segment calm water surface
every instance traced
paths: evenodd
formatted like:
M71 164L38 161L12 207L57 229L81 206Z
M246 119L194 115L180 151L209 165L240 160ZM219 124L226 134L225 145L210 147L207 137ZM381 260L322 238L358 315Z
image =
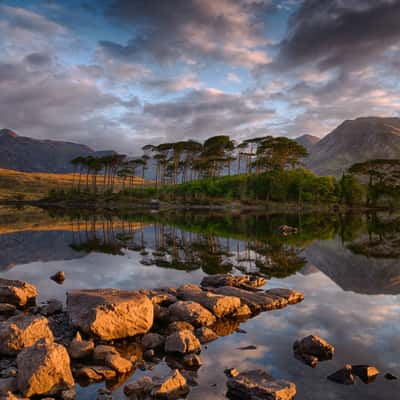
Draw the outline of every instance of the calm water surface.
M37 286L40 300L55 298L65 301L65 294L69 289L110 287L126 289L151 288L161 286L177 286L184 283L199 283L204 275L218 273L259 273L270 279L265 287L289 287L305 293L305 302L284 309L263 313L240 326L248 333L234 333L209 344L202 352L203 365L197 373L198 386L192 387L188 399L224 399L226 389L224 369L232 366L240 370L260 367L270 371L273 376L287 379L296 383L298 391L297 399L399 399L400 381L386 381L383 376L387 371L400 377L400 218L395 215L329 215L317 214L295 215L230 215L213 212L191 212L93 215L83 212L68 215L29 208L17 210L2 208L0 212L0 276L29 281ZM292 345L295 340L309 334L319 334L333 344L337 350L332 361L321 362L315 370L293 358ZM358 380L354 386L342 386L326 380L326 376L347 364L374 364L382 373L373 383L366 385ZM102 383L78 389L78 399L93 399ZM64 270L67 278L63 285L56 284L48 277L60 270ZM285 236L278 231L281 224L299 228L296 234ZM124 399L121 383L112 386L114 399ZM163 361L150 373L159 375L169 370ZM238 347L257 345L257 350L242 351ZM129 381L145 373L136 370Z

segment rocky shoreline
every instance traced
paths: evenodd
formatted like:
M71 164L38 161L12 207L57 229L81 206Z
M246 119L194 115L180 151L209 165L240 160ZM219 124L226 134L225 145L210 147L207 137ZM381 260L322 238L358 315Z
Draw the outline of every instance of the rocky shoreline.
M165 377L145 377L124 386L124 392L129 399L151 398L174 399L187 395L194 380L193 372L203 365L200 355L203 344L238 331L241 323L261 312L281 308L304 300L302 293L287 289L259 290L266 282L264 278L249 276L215 275L204 278L201 285L184 285L180 287L133 291L110 289L74 290L67 293L66 308L58 300L51 300L36 306L37 289L27 282L0 279L0 399L55 398L67 400L75 398L75 383L85 385L106 380L117 382L120 386L137 369L148 370L164 359L172 371ZM276 380L262 372L253 371L228 377L228 395L233 398L244 391L252 379L269 399L276 398L276 393L287 393L285 399L292 399L295 393L295 384ZM112 399L111 392L105 389L99 392L98 400Z

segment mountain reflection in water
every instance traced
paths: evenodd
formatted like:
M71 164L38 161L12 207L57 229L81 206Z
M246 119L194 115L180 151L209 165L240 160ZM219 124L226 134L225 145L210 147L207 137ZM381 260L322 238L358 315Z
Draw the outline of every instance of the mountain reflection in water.
M284 215L228 214L217 212L171 212L165 213L92 215L84 212L67 215L63 213L42 214L36 219L32 215L24 223L24 210L20 210L18 222L0 217L0 276L26 280L38 286L41 300L55 297L65 301L65 292L71 289L109 287L129 289L177 286L183 283L199 283L205 274L251 272L270 278L269 287L289 287L305 293L305 302L286 309L262 314L241 326L248 334L235 333L219 339L202 351L203 366L198 373L199 385L191 390L189 399L225 399L224 368L235 367L241 370L254 367L263 367L275 376L292 380L298 387L298 399L381 399L396 398L400 381L387 382L382 375L387 372L400 376L400 327L398 322L400 283L399 243L400 237L400 220L396 215L374 214L369 215L313 214ZM295 339L312 333L321 335L336 346L335 358L312 369L297 361L292 355L292 345ZM358 383L350 388L326 381L326 376L346 364L375 364L382 373L372 385ZM78 389L78 400L93 399L100 384ZM66 282L58 286L48 278L58 270L65 270ZM297 233L284 236L279 228L283 225L299 228ZM121 387L114 388L113 399L125 399ZM162 363L155 368L154 374L162 373L168 368ZM241 351L236 349L254 344L258 349L251 351ZM139 370L131 380L143 374Z

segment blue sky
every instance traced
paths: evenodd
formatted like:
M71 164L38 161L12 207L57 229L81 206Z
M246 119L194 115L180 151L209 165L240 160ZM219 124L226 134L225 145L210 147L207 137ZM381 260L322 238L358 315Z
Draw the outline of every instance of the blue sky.
M306 134L322 136L344 120L368 115L397 116L400 108L399 89L400 43L400 0L250 0L106 0L102 1L0 0L0 49L2 56L0 63L0 126L12 129L21 135L81 142L98 149L110 148L136 155L144 144L187 138L201 140L216 134L230 134L238 140L268 134L294 137Z

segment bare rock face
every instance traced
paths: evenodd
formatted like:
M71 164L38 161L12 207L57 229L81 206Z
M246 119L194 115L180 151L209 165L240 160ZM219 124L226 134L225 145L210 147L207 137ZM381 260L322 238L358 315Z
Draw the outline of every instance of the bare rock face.
M36 287L26 282L17 280L11 280L0 278L0 303L8 303L14 305L18 307L24 307L29 304L34 303L37 295Z
M169 309L172 322L173 321L184 321L198 327L203 326L209 326L213 324L216 320L215 316L209 311L197 302L189 301L178 301L170 306Z
M71 373L69 356L65 347L59 344L46 342L45 340L41 340L34 345L25 349L18 355L17 360L18 370L17 379L18 389L24 396L29 397L37 395L41 396L57 394L64 390L69 389L74 386L74 380Z
M147 350L148 349L155 349L164 345L165 341L165 337L159 334L155 333L149 333L145 335L144 335L141 341L142 346Z
M252 371L244 372L229 378L227 382L228 391L227 396L230 399L238 399L257 400L261 399L270 400L293 400L296 394L296 387L294 383L284 380L277 380L272 377L262 370L254 370Z
M304 295L300 292L293 290L285 288L273 288L275 289L270 289L264 292L268 295L272 297L284 298L290 304L295 304L300 302L304 300Z
M110 340L129 337L149 332L153 324L154 314L153 304L147 296L134 291L130 291L111 289L95 289L93 290L77 290L67 293L67 312L74 326L78 327L82 332L99 338L105 340Z
M51 342L54 340L52 332L49 327L47 318L30 315L21 314L10 318L0 325L0 354L9 355L14 355L25 348L33 345L40 339L45 339Z
M327 377L327 379L337 383L348 385L354 384L355 380L355 378L352 371L352 366L350 365L345 365L344 367L332 374Z
M155 385L151 391L151 396L157 399L172 400L181 398L189 393L189 388L186 380L177 369L172 371L164 378L159 383Z
M177 331L173 333L166 338L165 347L165 352L170 353L179 353L183 354L197 352L201 350L201 345L199 341L192 331L188 330L180 330L182 331Z
M311 367L315 367L319 361L323 361L332 359L334 352L334 347L329 343L325 340L315 335L310 335L295 342L293 348L296 358L311 366Z
M240 275L240 276L228 274L219 274L215 275L204 277L201 283L201 286L206 287L217 287L228 286L247 289L254 289L263 286L267 282L264 278L255 276L247 275Z
M213 313L216 317L221 318L234 314L241 306L241 302L239 298L230 296L226 296L215 294L210 292L204 291L199 287L195 285L182 285L177 291L178 297L184 300L188 300L196 302L206 308Z
M78 331L75 337L71 342L68 348L68 350L69 354L72 359L79 359L86 358L92 355L95 346L93 340L83 340L79 332Z

